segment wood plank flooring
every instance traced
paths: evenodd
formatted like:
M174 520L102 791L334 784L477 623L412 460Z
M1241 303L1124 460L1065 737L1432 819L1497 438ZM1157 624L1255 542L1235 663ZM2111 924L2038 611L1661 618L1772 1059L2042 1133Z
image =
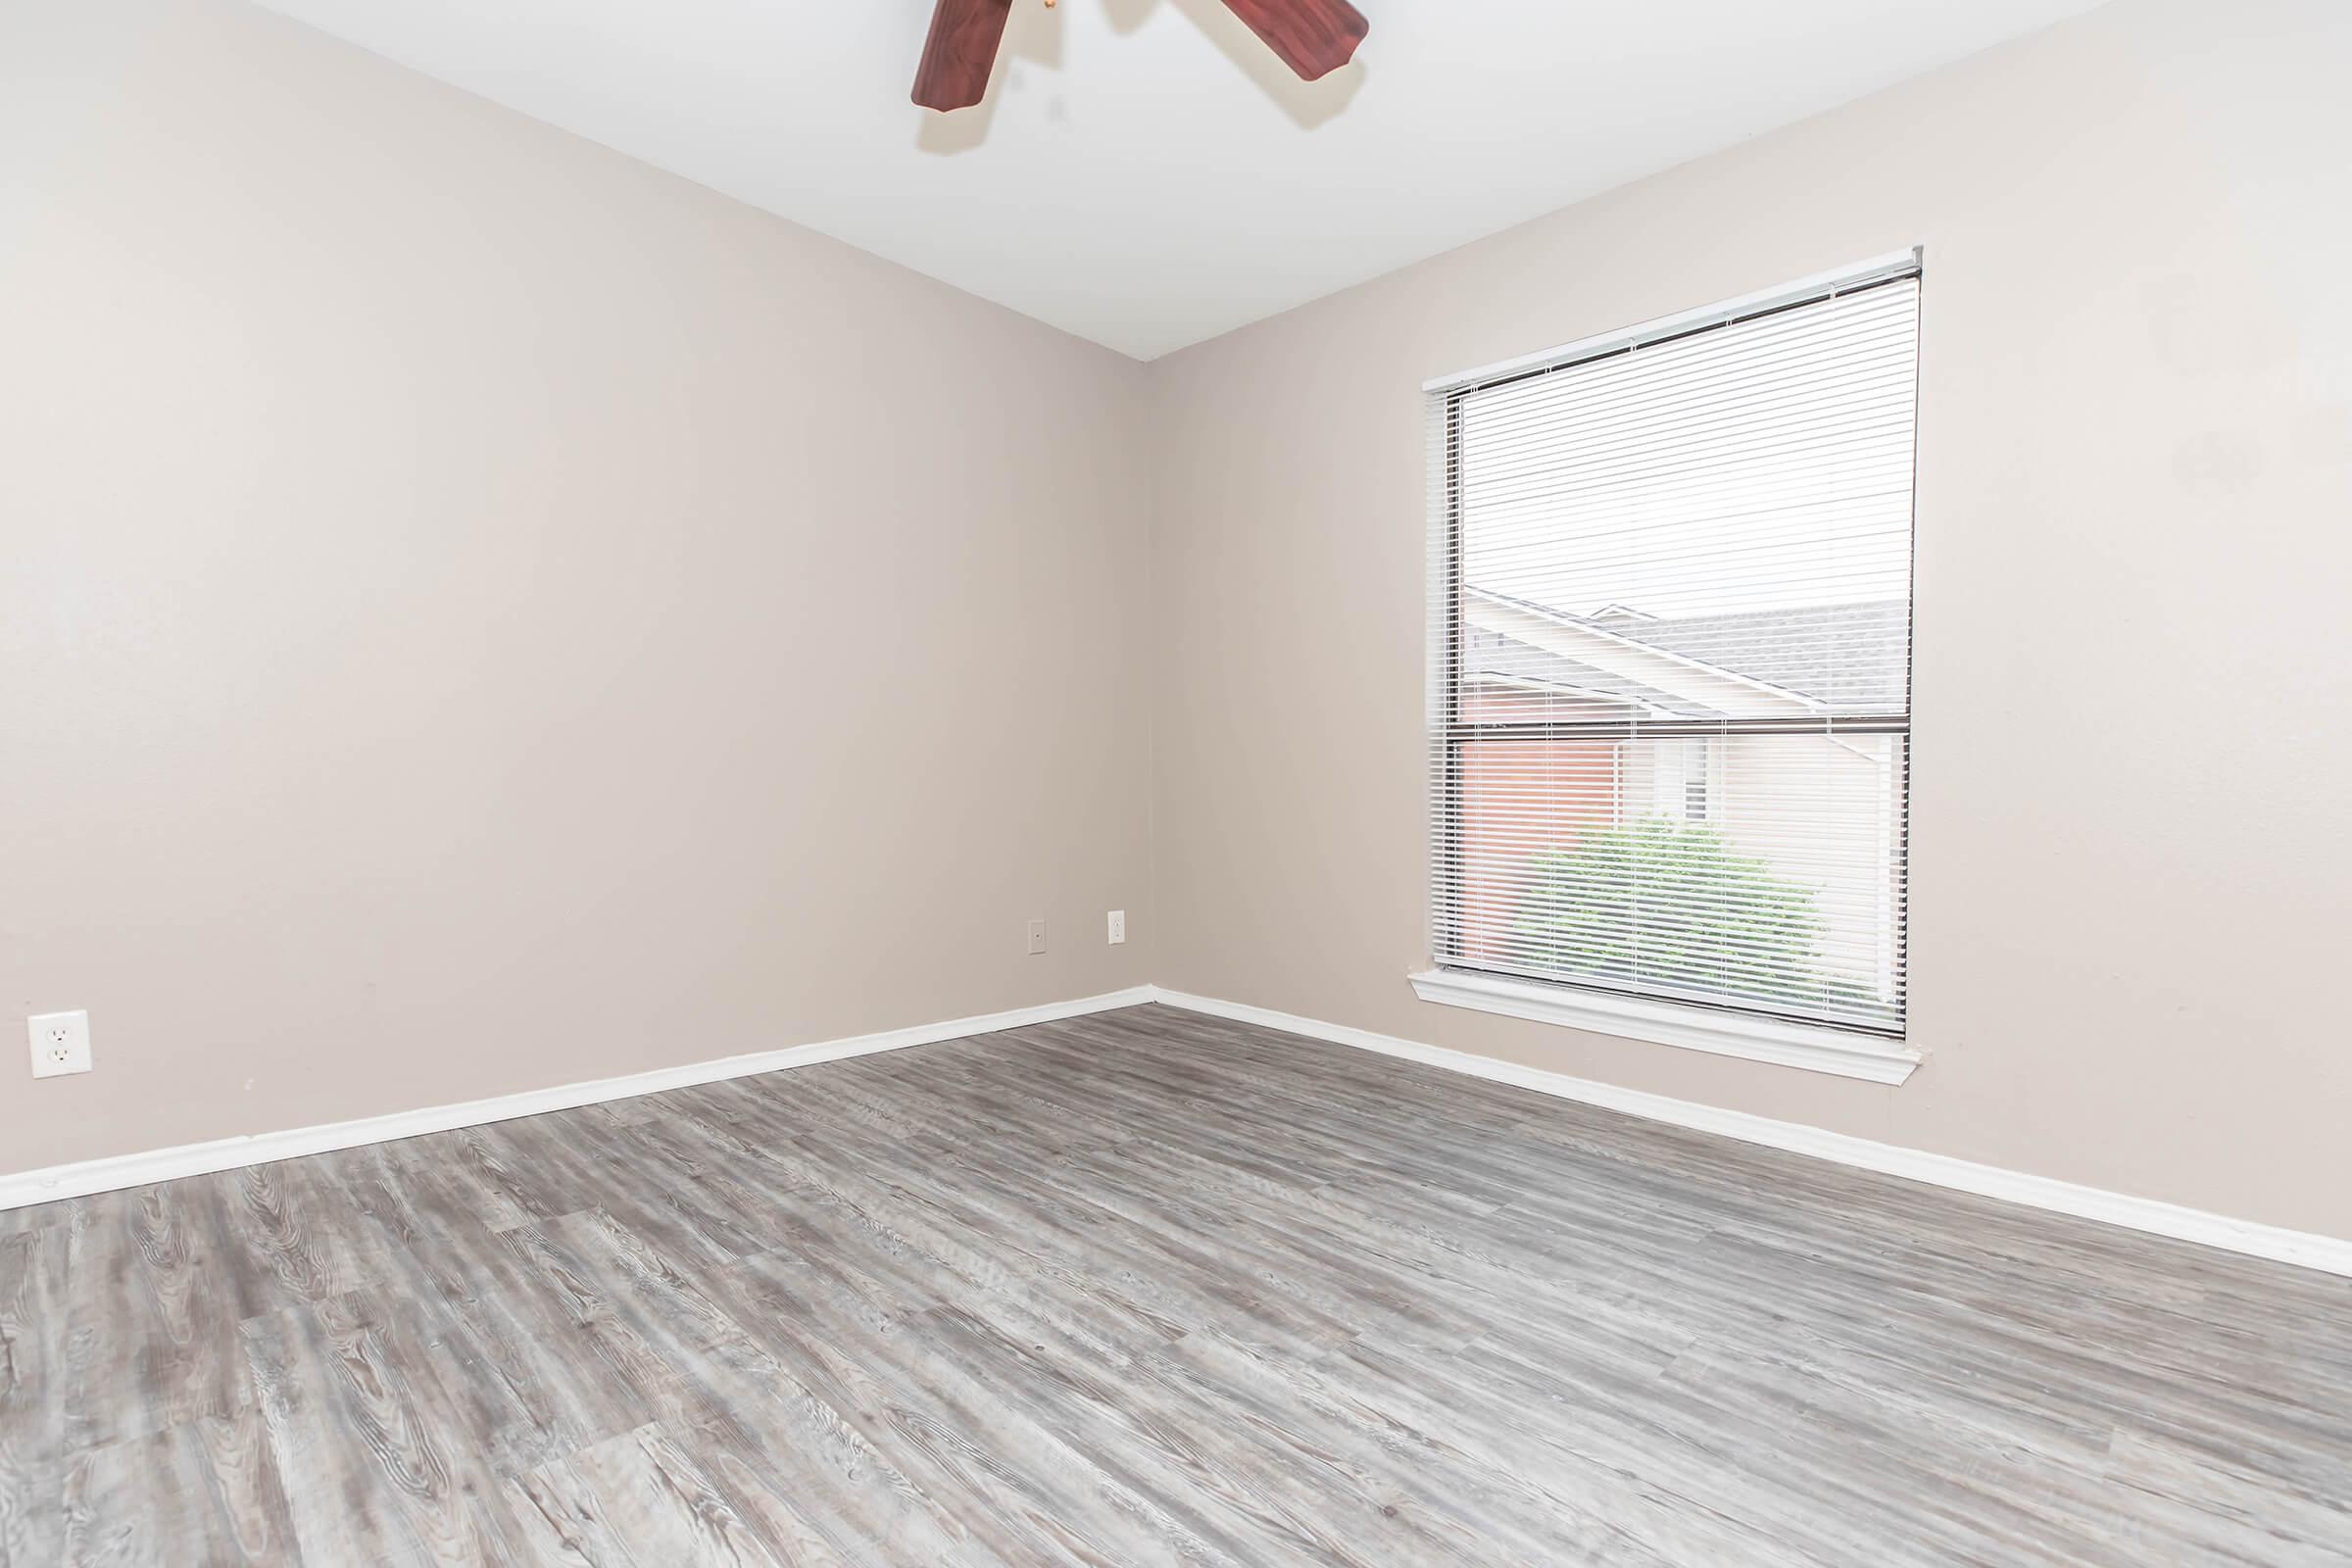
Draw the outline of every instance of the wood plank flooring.
M0 1214L0 1559L13 1568L75 1564L2284 1564L2352 1562L2352 1282L1956 1196L1216 1019L1152 1006Z

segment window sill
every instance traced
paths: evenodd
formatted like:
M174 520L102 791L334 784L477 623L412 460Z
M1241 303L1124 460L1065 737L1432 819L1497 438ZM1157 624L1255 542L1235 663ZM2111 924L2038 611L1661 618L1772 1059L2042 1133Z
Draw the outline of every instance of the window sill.
M1421 1001L1566 1026L1611 1036L1662 1044L1892 1085L1903 1083L1922 1059L1919 1052L1899 1042L1822 1026L1790 1023L1691 1006L1457 970L1437 969L1408 976Z

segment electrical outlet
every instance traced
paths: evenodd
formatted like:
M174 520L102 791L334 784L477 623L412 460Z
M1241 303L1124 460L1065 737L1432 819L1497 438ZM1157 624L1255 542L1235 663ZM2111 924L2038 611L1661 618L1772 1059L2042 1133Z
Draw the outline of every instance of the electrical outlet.
M76 1010L28 1016L27 1023L32 1075L37 1078L89 1072L92 1066L89 1023L86 1011Z
M1107 917L1107 944L1112 945L1122 945L1126 940L1125 915L1123 910L1111 910Z
M1046 922L1042 919L1033 919L1028 925L1027 953L1032 956L1045 954L1047 950Z

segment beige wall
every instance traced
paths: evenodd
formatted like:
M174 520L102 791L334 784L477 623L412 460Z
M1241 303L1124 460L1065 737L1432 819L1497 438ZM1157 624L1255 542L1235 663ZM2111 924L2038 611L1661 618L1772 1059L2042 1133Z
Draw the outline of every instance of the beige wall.
M1152 385L1160 466L1155 532L1155 841L1161 983L1693 1100L2295 1227L2352 1237L2352 1058L2340 1013L2343 948L2352 929L2352 300L2342 262L2352 251L2352 7L2305 3L2129 3L1157 363ZM1918 573L1912 958L1914 1037L1929 1062L1894 1090L1418 1004L1403 977L1424 961L1424 379L1916 244L1926 244Z
M0 1171L479 1097L1105 991L1151 978L1139 366L242 6L24 0L0 8L0 996L7 1013L87 1006L99 1064L91 1076L32 1082L12 1036L0 1074ZM1024 921L1053 921L1049 956L1024 956ZM1103 944L1108 907L1130 911L1130 944Z

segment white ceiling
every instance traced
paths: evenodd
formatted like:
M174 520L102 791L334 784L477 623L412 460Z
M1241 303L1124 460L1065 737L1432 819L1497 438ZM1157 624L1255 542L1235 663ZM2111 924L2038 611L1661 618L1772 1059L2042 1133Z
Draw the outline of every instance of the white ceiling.
M1358 0L1372 26L1355 64L1312 86L1298 82L1215 0L1017 0L988 102L942 118L907 101L931 0L266 0L275 9L437 77L1137 358L1152 358L1847 100L2082 10L2090 0Z

